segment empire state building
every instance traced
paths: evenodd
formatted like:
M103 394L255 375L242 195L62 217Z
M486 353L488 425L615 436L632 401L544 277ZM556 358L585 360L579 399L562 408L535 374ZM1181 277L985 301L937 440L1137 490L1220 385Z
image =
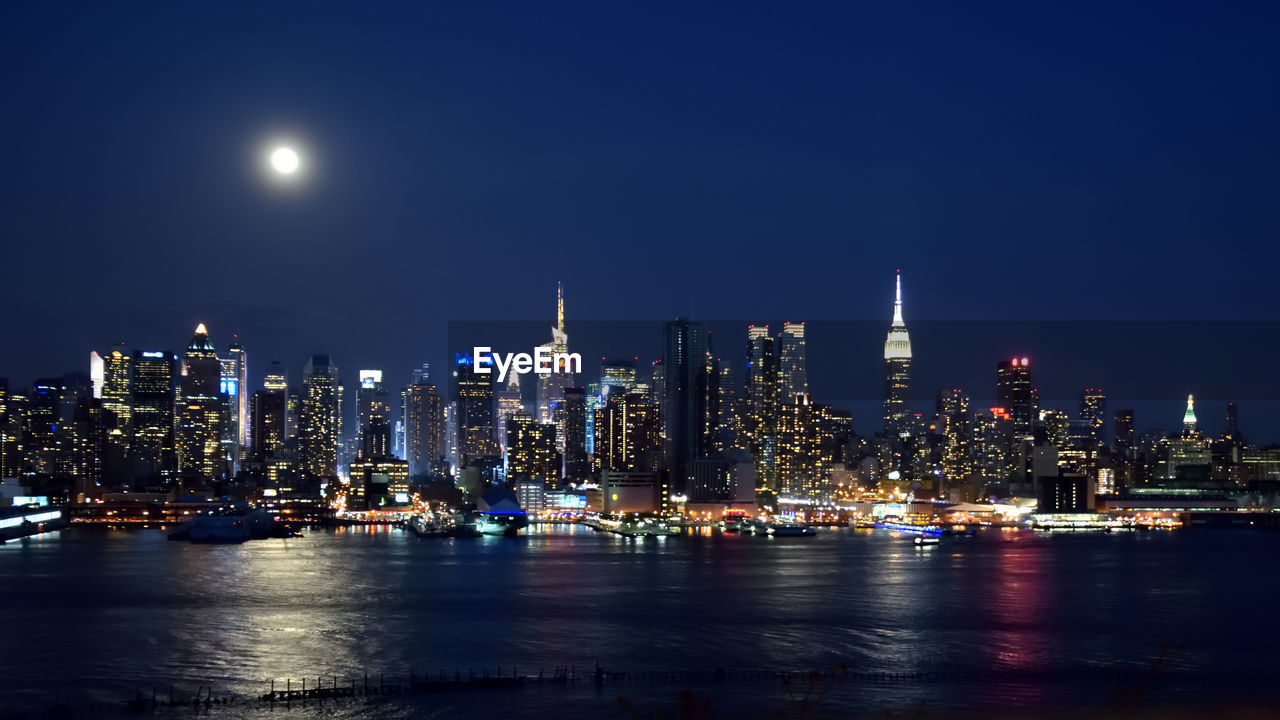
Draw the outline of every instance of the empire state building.
M893 318L884 347L884 419L886 436L892 439L899 437L908 426L906 421L909 414L908 404L912 353L909 335L903 319L901 278L899 273L897 277L895 306Z

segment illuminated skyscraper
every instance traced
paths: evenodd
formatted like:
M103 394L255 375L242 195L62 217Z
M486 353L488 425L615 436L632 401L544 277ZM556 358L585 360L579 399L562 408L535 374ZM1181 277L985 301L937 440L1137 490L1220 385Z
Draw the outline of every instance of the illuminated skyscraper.
M836 421L828 406L813 403L808 393L801 393L779 405L776 472L778 492L791 497L823 502L831 500L830 470L835 458L836 448L835 437Z
M0 378L0 479L19 477L22 471L23 453L23 428L25 424L25 400L20 396L11 393L7 378Z
M997 368L997 404L1008 412L1011 422L1014 441L1018 442L1030 436L1038 413L1036 394L1032 385L1028 357L1014 357L1009 360L999 361Z
M756 480L759 487L778 490L777 464L779 415L782 400L775 338L770 336L768 326L749 325L747 331L746 394L744 428L747 438L747 446L754 458Z
M1194 409L1194 395L1188 395L1186 407L1183 419L1183 436L1187 437L1199 435L1199 431L1197 427L1197 418Z
M557 449L556 426L552 423L537 423L528 413L518 412L507 418L507 433L510 445L506 454L506 475L509 481L533 481L543 483L544 487L555 488L560 481L561 456Z
M786 322L778 338L778 348L779 354L778 367L780 390L780 397L789 402L791 398L808 393L805 329L805 323Z
M574 375L564 372L567 368L563 361L561 366L551 373L537 375L537 420L544 423L555 421L554 408L563 396L563 388L575 384ZM547 348L553 355L568 354L567 342L568 338L565 328L565 310L562 284L557 281L557 323L552 329L552 341L541 346Z
M963 390L957 388L940 392L938 398L938 430L943 440L941 462L944 480L952 486L969 478L975 471L973 444L974 430L969 397Z
M634 392L624 395L610 396L604 408L596 411L594 447L597 467L602 470L627 471L657 471L664 463L664 453L660 435L659 409L643 393Z
M42 378L34 382L26 406L26 430L24 442L25 456L31 472L36 475L53 476L57 473L58 459L57 432L60 410L61 380L54 378Z
M456 360L455 374L457 419L456 419L459 468L478 462L489 462L496 458L500 460L501 454L494 437L493 402L495 372L477 373L472 364L475 360L469 355L459 355Z
M339 442L342 416L341 403L342 391L338 366L332 363L328 355L313 355L304 368L302 394L300 400L298 440L300 468L304 474L319 478L333 477L337 475Z
M415 374L415 382L407 388L405 397L406 459L410 466L410 475L448 474L445 445L444 405L435 385L429 384L429 376Z
M224 360L230 360L229 366L224 362L224 392L230 407L235 447L234 460L238 461L250 443L249 410L249 397L246 353L238 341L235 335Z
M222 367L221 362L204 325L199 324L183 356L177 417L177 455L179 472L193 480L208 482L222 476L224 467L221 430L223 423Z
M360 456L368 458L386 458L391 456L391 417L390 396L383 383L383 374L381 370L360 370L357 400L358 442Z
M133 432L131 453L143 474L168 475L176 468L176 453L174 432L178 365L176 356L171 353L159 351L135 351L132 360L131 396Z
M116 348L103 356L104 368L102 395L103 410L110 416L107 421L110 426L108 433L108 440L117 447L122 455L130 450L133 433L131 377L131 358L120 349Z
M1105 418L1106 396L1102 389L1095 388L1086 388L1080 395L1080 419L1088 429L1090 436L1101 446L1105 441Z
M900 272L896 281L896 295L893 317L884 347L884 425L886 438L895 439L909 431L910 372L912 360L912 352L909 335L904 322Z

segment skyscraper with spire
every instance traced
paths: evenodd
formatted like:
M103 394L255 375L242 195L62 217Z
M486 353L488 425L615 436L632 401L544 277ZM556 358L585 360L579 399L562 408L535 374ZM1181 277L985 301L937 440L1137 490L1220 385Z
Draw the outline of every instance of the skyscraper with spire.
M899 271L896 281L896 295L893 318L884 347L884 421L885 435L890 438L897 438L909 427L907 421L909 414L910 373L912 353L909 335L903 318L901 277Z
M537 421L543 423L559 423L558 442L562 445L564 436L562 418L556 418L555 407L562 401L564 388L575 385L575 378L561 367L556 372L538 375L537 394ZM552 354L566 354L568 337L565 328L565 317L563 288L561 283L557 281L557 323L552 329L552 340L542 346Z
M205 326L202 322L197 328L182 358L179 401L177 407L176 429L177 433L177 455L179 471L190 480L209 481L217 478L223 473L225 456L222 452L223 407L226 395L222 392L221 373L221 362Z

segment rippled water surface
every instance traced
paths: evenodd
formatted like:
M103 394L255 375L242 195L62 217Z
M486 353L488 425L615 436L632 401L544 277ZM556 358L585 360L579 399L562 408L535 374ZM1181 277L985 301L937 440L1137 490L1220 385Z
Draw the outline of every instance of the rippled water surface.
M1129 702L1141 674L1169 645L1168 664L1141 694L1195 702L1221 691L1264 694L1274 659L1271 608L1280 586L1274 570L1280 535L1272 531L1230 530L1040 536L1022 532L990 532L921 550L897 532L824 529L812 538L762 538L713 533L635 541L572 526L540 529L520 539L428 540L391 528L309 532L304 538L215 546L168 542L164 531L77 529L0 545L0 611L7 622L0 638L0 708L45 708L56 699L74 704L117 703L142 691L189 695L201 686L238 702L213 714L253 718L271 711L251 699L269 689L271 678L386 679L487 669L533 675L572 665L582 677L597 665L617 671L731 671L726 680L563 686L329 703L325 713L338 717L466 717L494 711L529 716L637 717L656 707L674 711L682 689L690 689L704 716L834 714L925 705L942 708L1093 706ZM935 678L877 682L849 679L817 686L807 706L780 682L736 679L735 671L842 669L853 679L860 673L943 673ZM956 673L1005 672L999 683L956 679Z

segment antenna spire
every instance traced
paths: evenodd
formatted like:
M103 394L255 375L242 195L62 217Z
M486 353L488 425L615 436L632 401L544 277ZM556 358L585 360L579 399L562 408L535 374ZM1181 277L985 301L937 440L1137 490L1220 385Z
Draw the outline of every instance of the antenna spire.
M562 284L559 280L557 283L557 329L563 334L565 325L564 316L564 305Z
M902 310L902 298L901 275L899 269L896 278L896 295L892 327L905 327L905 323L903 319Z

